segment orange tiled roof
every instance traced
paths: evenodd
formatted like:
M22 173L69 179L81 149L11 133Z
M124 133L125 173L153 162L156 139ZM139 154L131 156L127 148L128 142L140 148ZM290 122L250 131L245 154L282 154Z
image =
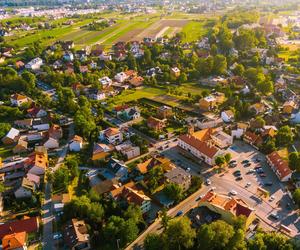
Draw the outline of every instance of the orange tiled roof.
M23 247L26 242L26 232L18 232L20 233L16 233L5 235L2 240L2 246L3 250L7 250L20 249L22 248L23 250Z
M12 99L17 100L23 100L27 98L26 96L19 94L13 94L11 97Z
M178 138L183 141L189 145L193 147L202 153L210 158L213 158L219 150L218 148L213 145L210 144L210 143L203 141L202 141L191 135L185 134L187 135L182 135Z
M274 152L268 155L267 156L268 159L273 165L277 171L281 179L287 176L292 173L292 171L289 167L288 165L288 161L284 160L278 153L279 152L274 151Z

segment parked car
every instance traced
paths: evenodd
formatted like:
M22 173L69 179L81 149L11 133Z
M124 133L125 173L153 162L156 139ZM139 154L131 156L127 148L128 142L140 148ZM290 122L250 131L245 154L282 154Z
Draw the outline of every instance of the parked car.
M266 176L266 174L264 173L262 173L258 175L262 178L265 178Z
M211 185L211 180L209 179L207 179L206 182L207 185Z
M233 172L233 175L236 176L240 176L241 175L241 171L239 170L237 170Z
M183 211L181 210L177 212L176 217L178 217L182 215L183 215Z
M62 233L54 233L53 235L53 239L56 240L63 238L62 237Z
M273 182L266 182L265 181L264 186L272 186L273 184Z
M244 160L243 159L242 164L246 164L250 162L249 160Z
M255 166L254 168L255 170L260 169L262 169L261 166L257 165L259 166Z
M275 213L272 213L268 216L271 218L275 220L278 220L279 219L279 215Z
M253 169L249 169L246 174L251 174L255 172Z
M238 162L235 160L231 160L229 163L230 164Z
M237 195L237 192L235 190L231 190L229 193L231 195L235 195L233 196Z
M234 180L239 181L243 180L243 177L241 176L239 176Z
M201 195L194 201L198 201L201 200L204 196L205 195Z
M270 202L274 201L275 197L274 196L270 196L269 200Z
M251 186L251 182L249 182L244 186L247 188Z
M258 163L262 161L258 158L256 158L255 161L257 163Z
M251 165L250 161L249 163L244 164L244 167L250 167Z

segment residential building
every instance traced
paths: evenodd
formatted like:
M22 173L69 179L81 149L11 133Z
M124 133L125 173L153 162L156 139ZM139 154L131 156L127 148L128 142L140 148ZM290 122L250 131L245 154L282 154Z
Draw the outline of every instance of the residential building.
M70 222L68 222L64 228L64 233L63 231L64 237L64 242L68 247L68 249L75 250L86 250L91 249L90 242L90 237L88 233L88 230L83 220L72 219Z
M17 189L15 190L14 194L17 199L21 199L28 198L32 197L33 192L35 192L36 188L36 186L34 182L30 180L25 177L24 177L20 183Z
M33 106L33 107L27 110L27 116L31 118L41 118L47 116L47 112L43 109L39 107L35 106Z
M58 125L56 124L52 124L50 128L49 129L48 133L50 138L53 138L57 140L61 139L63 136L63 132L62 128Z
M114 147L110 145L98 143L95 143L93 149L92 155L92 159L93 161L105 159L109 154L113 151Z
M15 153L15 154L27 152L28 144L28 142L24 140L20 139L19 139L17 144L13 149L13 153Z
M19 232L17 233L13 233L5 235L2 239L2 248L0 249L7 250L27 250L27 244L26 246L27 237L27 233L25 232Z
M144 79L143 77L139 76L133 76L135 77L131 77L128 81L133 87L139 87L143 85Z
M174 68L171 68L170 73L173 77L178 78L180 75L180 69L176 67L172 67Z
M262 103L256 103L250 106L250 110L254 112L256 115L264 113L266 110L266 108L264 104Z
M137 171L141 174L146 174L152 169L156 167L161 166L162 167L164 172L170 171L175 167L171 161L167 158L163 157L159 155L160 156L155 156L141 163L138 163L136 167L136 171Z
M106 95L104 91L96 89L90 89L89 92L89 98L93 99L94 100L99 100L97 101L104 100L106 97Z
M160 106L157 110L157 116L161 119L166 119L172 116L173 114L172 108L168 106L164 105L162 106Z
M63 59L66 61L70 62L74 60L74 56L72 52L68 52L64 54Z
M28 96L27 98L26 96L19 94L13 94L12 96L11 94L10 101L13 106L17 106L19 107L23 104L29 102Z
M243 140L254 147L254 148L258 149L260 145L261 146L263 142L263 141L262 137L260 135L250 131L246 131L243 137Z
M226 110L222 112L221 115L222 120L226 123L228 123L234 121L234 114L232 110Z
M97 193L100 195L102 195L108 193L113 190L117 188L119 188L118 181L117 179L108 179L103 181L102 181L98 183L97 184L92 186L92 189Z
M114 78L117 82L122 83L126 80L128 79L128 77L126 73L125 72L121 72L117 74L116 74Z
M119 202L123 200L124 200L129 204L134 204L140 207L143 214L148 212L151 208L151 199L147 196L141 191L136 189L135 185L132 181L118 188L113 190L110 192L110 196L115 200Z
M267 162L273 171L281 182L286 182L290 180L292 175L292 171L289 167L288 161L282 158L278 153L279 152L274 151L274 152L266 156Z
M112 158L108 161L107 168L112 174L113 172L114 177L122 182L126 181L128 178L128 167L122 162L116 159Z
M297 104L293 101L292 100L290 101L286 101L283 105L283 113L286 114L292 114L295 109L297 108Z
M178 146L182 149L193 155L202 161L206 163L211 166L215 165L215 160L217 156L222 154L222 151L215 146L211 142L203 141L192 134L184 134L186 135L181 135L178 139Z
M41 151L37 151L29 155L29 164L31 167L29 171L28 172L32 174L38 175L44 175L48 167L48 155L46 151L42 152ZM45 148L44 150L46 150Z
M71 141L69 143L69 150L74 152L78 152L82 149L83 145L83 138L77 135L75 135Z
M13 144L18 141L20 135L20 131L14 128L11 128L10 130L2 139L3 144Z
M56 139L52 137L48 137L47 141L43 144L44 147L48 149L54 149L59 148L59 141Z
M118 111L117 112L117 116L126 120L134 120L140 118L141 114L140 116L140 111L138 107L136 106L132 107L125 108L127 107L124 108L126 109L122 109Z
M191 185L191 174L179 167L171 170L164 174L165 177L167 182L169 183L173 183L179 185L185 192Z
M122 142L123 140L123 135L120 129L110 127L112 128L109 128L100 132L100 137L99 135L100 140L108 143L111 144L115 145Z
M126 142L117 146L116 145L116 150L120 152L125 156L126 156L127 160L128 160L132 159L140 155L140 148L137 146L133 146L130 142Z
M165 129L166 123L165 125L165 120L161 120L152 116L147 119L147 126L151 129L152 129L157 132L163 130L164 127Z
M217 101L215 97L210 95L210 96L205 97L199 100L199 106L200 110L205 111L211 111L217 107Z
M112 80L108 77L106 76L99 79L100 84L104 87L103 88L109 87L112 83Z
M38 57L39 58L36 58L27 63L25 66L26 69L35 70L41 69L39 68L43 65L43 61L42 59Z
M210 190L199 202L199 207L205 207L214 212L220 215L223 220L230 224L234 223L235 219L239 216L244 216L246 220L245 223L247 229L256 218L255 214L255 210L249 206L246 202L239 198L235 198L228 196L216 193Z

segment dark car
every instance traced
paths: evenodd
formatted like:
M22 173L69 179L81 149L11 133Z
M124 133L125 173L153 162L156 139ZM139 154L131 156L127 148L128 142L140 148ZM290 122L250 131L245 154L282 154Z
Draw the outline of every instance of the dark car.
M255 166L254 169L256 170L257 169L261 169L261 166Z
M241 172L238 170L234 172L233 175L237 177L241 176Z
M262 169L258 169L255 171L259 174L263 174L264 172L264 170Z
M266 176L266 174L264 173L262 173L258 175L262 178L265 178Z
M244 164L244 167L250 167L251 165L250 161L249 163Z
M256 163L259 163L261 160L257 158L255 160Z
M243 177L241 176L239 176L234 180L239 181L243 180Z
M246 164L250 162L249 160L244 160L243 159L242 164Z

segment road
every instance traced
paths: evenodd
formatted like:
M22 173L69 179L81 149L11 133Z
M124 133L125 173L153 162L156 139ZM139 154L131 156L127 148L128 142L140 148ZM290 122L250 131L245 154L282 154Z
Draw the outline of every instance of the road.
M43 232L43 242L42 242L44 250L51 250L56 249L56 245L54 244L53 235L53 221L55 217L53 214L53 203L51 197L51 189L52 187L50 183L46 182L44 191L45 197L44 203L42 206L42 210ZM63 162L67 154L68 150L68 143L62 147L60 151L59 150L59 155L58 160L56 164L52 169L53 173L54 172L59 169L59 168ZM68 142L75 136L74 135L74 125L72 122L69 127L69 131Z

